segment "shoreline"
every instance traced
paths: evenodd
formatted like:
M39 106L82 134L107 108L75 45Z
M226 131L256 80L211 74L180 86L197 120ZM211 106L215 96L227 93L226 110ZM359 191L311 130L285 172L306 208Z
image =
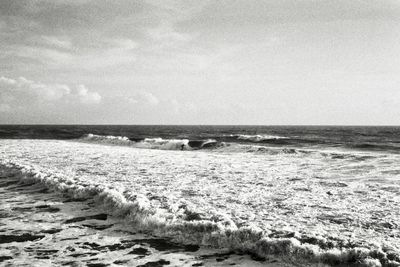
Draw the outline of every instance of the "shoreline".
M92 200L73 199L59 192L54 192L39 183L21 183L20 178L13 176L5 178L3 174L0 178L0 196L1 204L0 215L2 219L0 226L0 266L93 266L232 266L266 266L273 267L290 266L273 259L267 260L244 254L240 255L226 249L217 249L176 243L166 238L161 238L137 231L116 217L108 215L98 208Z

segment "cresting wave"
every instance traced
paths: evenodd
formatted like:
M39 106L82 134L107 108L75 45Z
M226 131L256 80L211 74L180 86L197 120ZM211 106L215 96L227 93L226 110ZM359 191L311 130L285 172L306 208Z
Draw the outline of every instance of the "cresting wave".
M331 153L325 153L321 151L326 149L342 151L347 150L347 152L376 152L376 153L385 152L398 153L398 149L397 145L376 146L372 144L345 144L341 146L333 144L329 145L322 145L323 141L318 140L291 138L282 136L268 135L244 135L236 134L217 136L205 139L165 139L160 137L154 138L146 138L140 139L122 136L87 134L76 140L84 142L103 144L126 146L131 146L136 148L170 150L189 150L212 149L217 149L222 152L251 152L273 154L304 154L317 153L330 158L332 153L335 158L335 152Z
M173 237L177 241L230 249L255 254L262 257L273 255L298 264L322 266L319 264L340 265L351 264L359 266L400 266L400 254L396 251L377 245L368 247L332 238L324 238L287 231L262 230L255 227L238 227L227 215L215 213L207 219L203 218L196 213L196 209L192 204L181 201L173 205L166 203L162 209L155 207L147 197L117 186L97 184L70 178L60 173L56 173L34 166L28 166L5 160L0 160L0 171L4 175L12 175L20 177L20 183L33 182L40 183L51 189L62 192L73 198L93 198L97 204L105 209L108 213L119 217L130 222L134 227L144 231L150 231L154 234L164 237Z
M287 137L271 135L248 135L241 134L237 135L229 135L230 137L234 137L238 139L239 140L243 140L255 142L271 141L275 140L288 139Z
M123 136L115 136L109 135L109 136L90 134L88 134L78 139L79 141L109 145L130 146L137 148L150 149L173 150L192 150L205 149L218 148L218 151L225 152L238 152L263 153L275 155L278 154L308 154L313 152L307 150L291 148L272 148L256 144L252 145L247 145L243 144L219 142L213 139L200 140L178 139L148 138L141 140L136 140ZM237 138L251 138L249 139L257 138L257 136L246 136L244 135ZM267 138L265 135L263 138Z
M277 135L261 134L228 134L230 135L225 135L221 138L225 141L239 143L255 143L260 144L283 145L290 145L305 146L312 145L320 143L323 144L325 140L315 140L293 136L290 137Z
M138 148L156 149L169 150L190 150L212 148L223 145L224 144L212 139L202 140L176 139L150 138L146 138L142 140L134 140L127 137L121 136L108 136L91 134L87 134L78 140L84 141L103 144L107 144L128 146L132 146Z
M251 145L232 143L219 142L213 139L201 140L177 139L149 138L135 141L123 136L108 136L89 134L79 139L79 141L109 145L126 146L131 146L136 148L170 150L188 150L211 149L216 149L221 152L240 153L250 153L274 155L284 154L303 155L308 155L313 154L320 157L336 159L353 159L358 161L362 161L366 159L373 158L373 156L354 153L335 151L311 149L302 149L290 147L271 147L255 144Z

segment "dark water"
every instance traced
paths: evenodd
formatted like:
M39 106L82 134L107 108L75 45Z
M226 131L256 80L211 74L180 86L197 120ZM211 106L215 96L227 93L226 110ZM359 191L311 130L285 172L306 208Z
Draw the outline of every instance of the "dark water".
M360 150L375 151L400 152L400 127L386 126L388 127L356 126L172 126L116 125L0 125L0 138L5 139L77 139L90 133L98 135L126 136L133 141L140 141L146 138L181 139L188 139L194 141L198 140L213 139L219 142L250 143L267 144L272 146L287 147L341 147Z

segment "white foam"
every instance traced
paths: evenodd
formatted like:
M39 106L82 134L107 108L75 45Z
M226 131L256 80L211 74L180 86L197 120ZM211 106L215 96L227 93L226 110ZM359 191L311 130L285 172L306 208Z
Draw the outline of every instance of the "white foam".
M81 138L82 141L92 142L96 142L102 144L124 145L131 145L135 142L130 141L129 138L122 136L114 136L110 135L106 136L101 135L89 134Z
M287 139L287 137L271 135L232 135L230 136L235 136L240 140L247 140L255 142L260 142L270 140L283 139Z
M219 144L216 140L212 139L200 140L193 141L196 142L200 142L196 146L192 147L189 139L174 139L152 138L146 138L143 140L137 142L131 140L127 137L123 136L107 136L91 134L88 134L77 140L79 141L91 143L111 145L131 146L137 148L149 149L172 150L194 150L198 149L207 148L211 145L215 145L218 144L220 148L224 145L223 143Z
M142 141L143 142L138 142L135 147L142 148L158 149L167 150L189 150L191 149L189 145L188 144L189 140L187 139L173 139L153 138L147 138Z
M400 264L400 248L398 242L398 229L387 227L400 220L400 213L397 208L400 201L397 183L389 187L385 183L349 181L339 181L334 178L341 174L343 179L363 174L362 163L355 163L348 171L338 169L340 161L328 158L313 158L313 166L309 164L309 158L297 154L288 156L284 154L271 156L252 154L232 154L145 150L59 141L31 140L0 140L0 162L8 173L22 174L22 180L32 180L75 197L90 197L110 213L127 219L137 227L161 236L171 236L180 241L219 247L224 247L256 253L261 256L277 255L297 262L347 264L355 262L368 266ZM377 221L369 214L378 214L384 207L391 212Z
M79 139L81 141L93 143L113 145L130 146L138 148L154 149L169 150L189 150L193 149L188 145L189 139L174 139L152 138L146 138L143 140L138 142L132 141L127 137L121 136L108 136L89 134Z

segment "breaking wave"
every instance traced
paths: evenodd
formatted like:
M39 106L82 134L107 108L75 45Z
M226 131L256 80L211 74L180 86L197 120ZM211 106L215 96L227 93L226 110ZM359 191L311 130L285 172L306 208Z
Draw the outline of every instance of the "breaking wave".
M66 176L60 173L51 173L38 167L22 165L3 159L0 163L0 172L5 175L12 175L20 177L20 183L26 183L33 182L40 183L51 189L64 193L73 198L79 198L94 199L97 205L103 207L108 213L128 221L140 230L150 231L156 235L164 237L172 237L181 242L197 244L229 249L254 254L263 257L274 255L299 264L309 265L314 263L317 267L321 263L333 265L347 265L351 264L359 266L400 266L400 255L398 251L377 244L372 246L371 245L340 241L335 238L324 238L316 236L309 236L297 232L268 230L264 231L259 228L250 226L238 227L227 215L216 213L208 218L204 218L196 212L196 207L182 200L174 205L166 203L163 209L156 208L147 197L123 188L110 185L96 184L89 181L80 181Z
M238 139L236 140L241 140L255 142L273 141L285 139L289 139L289 138L281 136L269 135L252 135L238 134L236 135L229 135L229 137L232 137Z
M304 155L308 155L313 154L322 157L336 159L352 159L357 161L361 161L374 157L372 156L355 153L339 151L334 151L314 149L306 149L291 147L270 147L260 144L250 144L230 143L220 142L213 139L200 140L178 139L148 138L142 139L134 139L122 136L106 136L102 135L88 134L77 140L97 144L128 146L145 149L176 150L188 150L213 149L218 149L215 151L233 153L249 153L275 155L283 154ZM265 135L263 138L267 138ZM276 137L270 136L272 138Z
M86 141L103 144L123 145L131 145L136 142L130 140L128 137L122 136L114 136L110 135L106 136L100 135L91 134L87 134L81 138L81 140Z
M108 136L91 134L87 134L79 139L81 141L103 144L114 145L130 146L138 148L154 149L169 150L190 150L212 148L216 147L223 144L213 139L200 140L178 139L149 138L141 139L134 139L123 136Z

